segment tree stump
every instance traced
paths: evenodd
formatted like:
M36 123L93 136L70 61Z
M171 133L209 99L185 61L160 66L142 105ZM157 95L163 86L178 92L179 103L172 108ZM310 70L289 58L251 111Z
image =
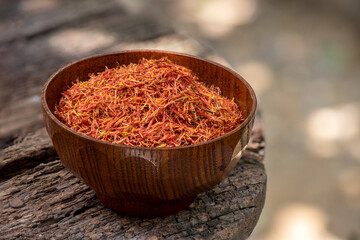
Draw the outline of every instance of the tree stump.
M104 207L96 197L95 193L61 164L44 128L40 103L41 88L48 77L58 68L77 59L94 54L138 48L172 50L191 54L224 63L223 59L190 37L176 32L143 13L133 12L115 0L104 1L84 0L77 1L63 0L43 8L34 8L25 15L19 1L7 1L0 5L1 12L10 14L3 15L2 22L4 27L0 27L0 79L0 146L0 239L178 239L245 239L250 235L258 220L264 204L266 189L266 174L263 163L265 145L260 117L257 116L250 141L241 159L228 178L212 189L199 195L188 209L171 216L159 218L137 218L120 215ZM71 51L67 48L71 41L63 41L69 38L85 41L83 45L71 45ZM84 39L88 33L95 34L97 41ZM104 42L101 34L109 35Z
M50 139L40 131L18 143L17 151L11 151L15 146L7 148L4 155L8 162L1 169L14 169L10 162L24 162L26 166L30 166L27 162L32 162L31 157L25 158L17 152L24 152L35 159L41 156L45 162L0 182L0 213L1 211L0 226L1 237L5 239L50 239L113 238L154 239L182 239L186 238L203 239L244 239L250 235L257 222L264 204L266 188L266 175L262 161L264 156L264 141L261 124L257 118L248 146L239 162L229 177L211 190L199 195L188 209L167 217L146 219L122 216L104 207L96 197L95 192L87 186L64 167L56 157L56 152L49 150ZM44 144L39 148L39 142Z

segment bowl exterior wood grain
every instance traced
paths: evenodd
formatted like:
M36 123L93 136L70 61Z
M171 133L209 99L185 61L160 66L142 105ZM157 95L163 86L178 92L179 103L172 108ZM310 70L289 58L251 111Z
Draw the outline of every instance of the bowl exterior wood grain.
M163 51L135 50L91 57L73 63L61 69L49 78L42 91L42 105L46 128L56 150L63 164L96 191L98 198L108 207L119 213L136 216L152 217L173 214L187 207L199 193L206 191L222 181L234 167L249 139L256 111L256 98L252 89L244 79L233 71L218 64L195 57L183 54ZM54 115L54 107L61 97L61 94L77 80L86 81L89 74L104 71L106 66L110 68L131 63L136 63L143 58L160 58L165 56L177 64L187 67L200 77L200 81L220 87L224 95L235 100L240 107L245 120L240 126L223 136L204 143L181 147L161 148L155 148L133 147L101 141L83 135L72 130L57 119Z

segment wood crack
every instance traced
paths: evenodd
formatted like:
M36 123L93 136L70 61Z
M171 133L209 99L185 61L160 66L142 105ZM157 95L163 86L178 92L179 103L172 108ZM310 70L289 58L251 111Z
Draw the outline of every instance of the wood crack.
M0 160L0 182L6 179L8 179L17 174L24 171L24 170L33 168L41 163L53 161L57 158L57 154L46 132L45 128L43 128L38 131L31 133L18 142L14 145L8 147L2 150L2 157Z

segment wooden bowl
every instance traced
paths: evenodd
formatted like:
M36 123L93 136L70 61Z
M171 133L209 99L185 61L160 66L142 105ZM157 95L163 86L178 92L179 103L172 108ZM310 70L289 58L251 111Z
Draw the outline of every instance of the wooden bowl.
M242 151L248 142L253 124L257 103L255 93L248 83L239 75L233 71L219 64L193 56L172 52L144 50L135 50L95 56L77 61L62 68L52 75L45 84L42 91L42 105L47 131L63 164L94 190L102 203L109 208L119 213L135 216L152 217L172 214L186 208L194 199L196 195L207 190L220 183L230 172L240 157ZM160 58L166 56L173 62L191 69L205 84L218 86L224 95L235 100L240 107L245 120L240 126L220 137L203 143L179 147L157 148L135 147L101 141L76 132L68 127L57 119L54 114L54 107L61 97L61 95L78 77L80 81L87 81L89 73L103 72L106 66L110 68L131 63L136 63L143 58Z

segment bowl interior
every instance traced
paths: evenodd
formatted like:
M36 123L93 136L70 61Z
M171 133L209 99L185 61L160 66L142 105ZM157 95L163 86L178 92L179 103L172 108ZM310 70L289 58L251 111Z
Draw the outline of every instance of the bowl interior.
M89 74L104 71L106 67L111 68L132 63L137 63L143 58L152 59L157 59L163 57L167 57L176 64L181 65L190 69L199 76L199 80L206 83L209 86L214 85L220 88L223 95L231 99L234 98L236 103L240 106L241 111L246 123L250 115L251 117L254 113L256 108L256 97L250 85L239 75L233 71L216 63L185 54L162 51L153 51L141 50L137 51L128 51L91 57L77 61L61 69L53 75L45 86L44 91L45 103L53 115L55 106L59 101L62 93L72 85L76 80L85 81L89 79Z

